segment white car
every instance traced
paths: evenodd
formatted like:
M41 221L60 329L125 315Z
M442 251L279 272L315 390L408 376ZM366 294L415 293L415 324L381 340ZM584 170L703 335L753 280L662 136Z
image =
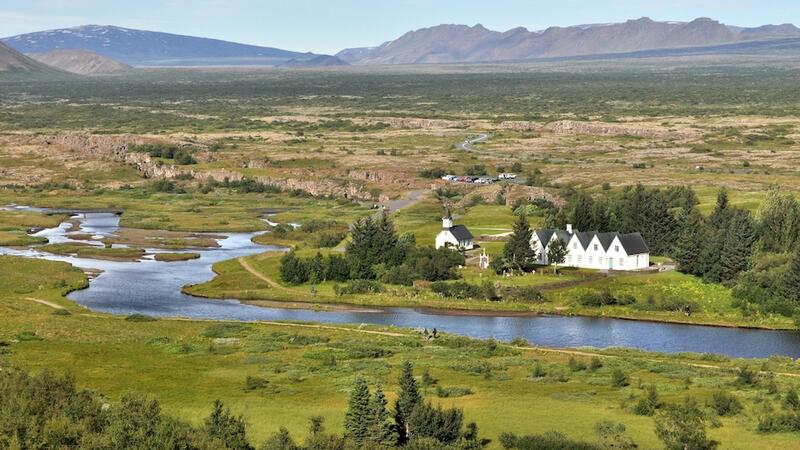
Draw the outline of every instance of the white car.
M499 179L508 179L508 180L517 178L517 175L512 173L502 173L499 175Z
M441 179L447 181L454 181L457 177L454 175L445 175L444 177L443 175Z

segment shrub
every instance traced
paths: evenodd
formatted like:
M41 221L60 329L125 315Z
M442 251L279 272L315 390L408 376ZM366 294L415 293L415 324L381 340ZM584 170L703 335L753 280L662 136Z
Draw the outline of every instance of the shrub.
M260 377L247 376L245 382L244 391L251 391L260 390L266 388L269 382L265 379Z
M40 341L44 340L35 333L36 332L30 331L25 331L18 333L15 337L17 340L22 342L29 341L27 342L34 341Z
M473 394L473 392L470 388L460 387L451 387L443 388L437 385L436 392L437 397L442 398L450 398L461 397Z
M589 370L594 371L598 370L603 367L603 363L602 360L598 357L593 357L590 362L589 366Z
M429 169L425 169L419 172L419 176L423 178L432 179L437 179L442 177L448 173L442 168L431 168Z
M733 416L737 414L742 410L742 406L739 400L734 395L721 391L716 391L712 397L709 406L720 416Z
M568 361L568 367L572 372L576 372L586 370L587 366L584 362L577 359L573 356L570 356L569 360Z
M661 405L659 399L656 387L652 385L647 388L647 392L645 396L641 397L634 407L634 413L638 415L647 416L652 416Z
M601 446L591 443L572 440L559 432L551 431L540 435L532 435L518 436L512 433L502 433L499 437L499 442L504 449L528 450L601 450Z
M628 386L630 383L629 378L623 371L619 369L615 369L612 373L611 384L614 387L618 388Z
M243 324L237 323L220 323L218 324L214 324L208 327L201 335L202 337L211 338L227 338L241 335L245 331L249 330L249 327Z
M317 238L315 243L316 247L321 248L332 248L337 246L344 240L346 236L345 232L334 233L330 232L322 232Z
M580 295L578 299L579 303L585 306L599 307L609 305L630 305L636 303L636 299L630 294L622 294L618 296L613 295L610 290L606 290L600 291L588 291Z
M156 321L159 319L153 317L141 314L133 314L126 317L125 320L131 322L151 322Z
M546 301L545 297L539 289L531 286L521 286L519 287L505 287L501 289L501 295L504 299L508 299L519 302L532 303L542 303Z
M546 376L547 376L547 372L541 364L542 363L536 363L532 371L532 377L535 378L542 378Z

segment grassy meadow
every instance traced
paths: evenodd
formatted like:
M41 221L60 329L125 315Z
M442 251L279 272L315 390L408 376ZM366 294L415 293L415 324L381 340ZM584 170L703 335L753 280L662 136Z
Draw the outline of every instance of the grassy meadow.
M648 386L656 386L662 402L676 402L688 395L705 405L716 390L724 389L739 398L745 408L737 416L717 418L709 433L727 448L770 449L791 448L797 437L788 433L760 434L754 431L760 416L779 408L781 394L791 387L800 387L798 364L782 358L759 361L740 361L696 355L669 356L620 350L577 352L540 350L518 341L512 346L449 336L429 340L410 330L300 324L251 324L115 317L86 311L61 297L66 291L85 286L85 275L63 263L0 256L0 273L12 274L0 280L0 365L13 365L37 372L43 370L74 374L79 384L118 400L126 391L146 392L158 398L167 412L197 425L209 413L212 402L219 398L247 419L251 439L258 443L282 426L302 437L309 414L321 414L332 432L341 429L348 390L357 375L382 384L392 400L401 363L407 360L414 362L419 381L426 370L436 382L423 388L424 395L436 403L463 408L467 419L476 421L483 435L494 440L505 430L524 434L558 430L571 437L595 441L593 426L601 419L624 423L630 436L644 449L658 446L651 417L635 415L632 408ZM739 383L738 368L744 364L765 372L754 386ZM629 386L612 387L610 374L619 369L629 376ZM266 387L245 390L247 376L266 379Z

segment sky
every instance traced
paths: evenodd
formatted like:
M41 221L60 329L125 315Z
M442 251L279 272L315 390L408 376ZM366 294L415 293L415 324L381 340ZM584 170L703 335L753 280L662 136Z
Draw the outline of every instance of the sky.
M581 24L619 22L644 16L663 21L687 21L699 17L711 17L729 25L756 26L771 23L800 22L800 0L496 0L105 0L0 0L0 36L10 36L23 33L90 24L108 25L213 38L298 51L312 51L316 53L335 53L344 48L372 46L394 39L411 30L446 23L474 25L479 23L490 29L502 31L521 26L532 30Z

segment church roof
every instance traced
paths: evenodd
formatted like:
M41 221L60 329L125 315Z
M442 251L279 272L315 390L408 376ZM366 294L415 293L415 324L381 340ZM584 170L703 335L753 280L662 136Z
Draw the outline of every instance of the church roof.
M469 241L475 239L471 233L466 226L462 225L456 225L452 227L449 230L453 235L459 242L464 241Z

